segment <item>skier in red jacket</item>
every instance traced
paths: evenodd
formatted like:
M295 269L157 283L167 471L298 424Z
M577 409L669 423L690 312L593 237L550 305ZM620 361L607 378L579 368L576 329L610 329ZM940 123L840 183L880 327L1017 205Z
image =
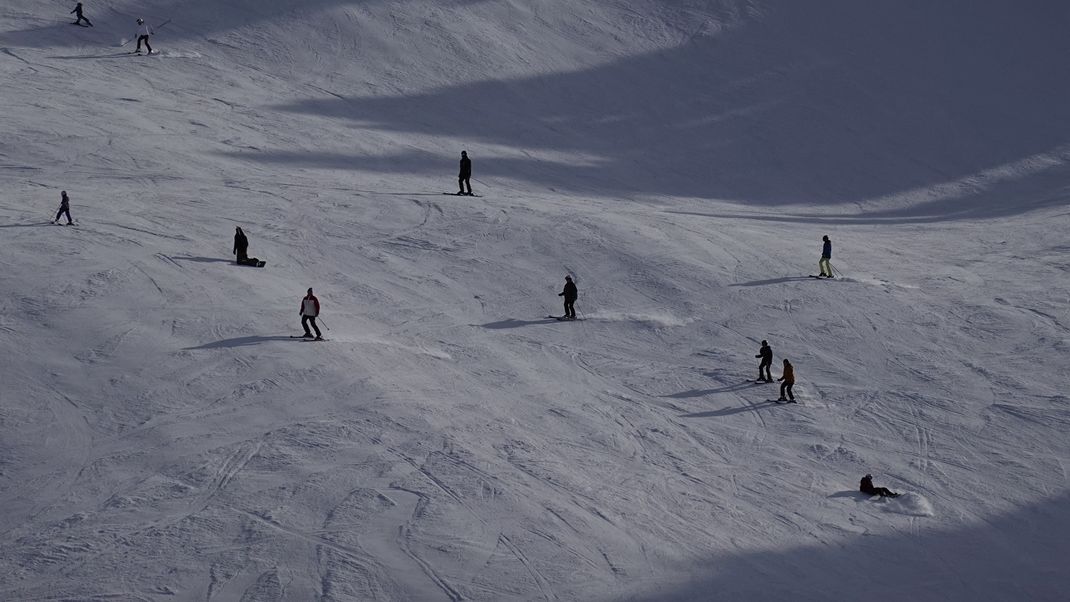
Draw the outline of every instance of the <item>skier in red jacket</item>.
M303 338L312 338L313 336L309 329L309 323L315 331L315 340L322 340L322 335L316 323L316 318L320 311L320 307L318 299L313 294L313 288L308 288L306 296L302 299L300 311L302 318L302 326L304 330Z

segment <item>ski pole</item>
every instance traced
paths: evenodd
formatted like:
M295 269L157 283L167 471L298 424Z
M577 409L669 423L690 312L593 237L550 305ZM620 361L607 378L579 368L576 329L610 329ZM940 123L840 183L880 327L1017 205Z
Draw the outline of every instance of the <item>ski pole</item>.
M321 317L320 319L320 323L324 328L324 329L329 331L330 330L329 328L322 319Z

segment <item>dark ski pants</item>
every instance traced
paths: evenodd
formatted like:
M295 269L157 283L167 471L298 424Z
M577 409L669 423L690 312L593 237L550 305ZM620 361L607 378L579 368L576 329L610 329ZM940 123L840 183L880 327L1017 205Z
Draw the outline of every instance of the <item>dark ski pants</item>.
M794 382L782 382L780 390L780 398L785 399L794 400L792 389Z
M314 329L317 337L323 336L322 335L316 324L316 320L315 316L302 316L302 326L306 335L310 335L309 324L311 324L312 329Z
M73 223L69 212L69 208L64 208L59 210L54 220L52 221L58 222L61 216L65 215L67 220L67 224Z
M772 383L772 379L770 371L771 363L762 363L759 367L759 376L758 380L765 380ZM764 374L762 373L764 368Z
M152 54L152 49L149 43L149 35L140 35L137 39L137 47L136 51L140 51L142 42L144 42L146 48L148 53Z
M470 183L470 177L460 176L459 179L459 194L472 194L472 189ZM465 188L467 184L467 193Z
M86 24L91 27L93 26L91 22L81 14L79 14L75 16L77 16L77 20L74 24L80 24L84 20Z
M564 307L565 317L570 318L576 318L576 315L574 307L574 300L564 300Z
M875 487L872 491L866 492L869 495L878 495L881 497L898 497L898 494L895 493L884 487Z

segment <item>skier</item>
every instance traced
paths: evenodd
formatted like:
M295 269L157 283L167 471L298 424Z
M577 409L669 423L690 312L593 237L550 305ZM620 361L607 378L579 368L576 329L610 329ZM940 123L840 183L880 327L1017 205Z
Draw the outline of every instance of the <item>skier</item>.
M872 482L872 475L868 474L861 479L859 488L860 492L870 495L878 495L881 497L890 497L894 498L899 496L900 494L891 491L884 487L875 487Z
M471 160L468 158L466 150L461 152L459 179L459 187L460 189L457 195L466 195L471 196L473 195L470 183L471 173L472 173ZM467 184L467 192L465 192L465 187Z
M570 275L566 275L565 279L566 281L562 292L558 296L564 297L564 309L565 313L563 317L565 319L575 320L576 316L574 304L578 297L578 293L577 288Z
M315 340L323 340L321 333L316 323L316 319L320 310L319 300L313 294L313 289L309 288L306 295L302 300L300 314L302 317L302 326L304 330L303 338L313 338L309 328L309 322L316 333Z
M832 242L826 234L823 238L823 248L821 258L819 261L820 276L830 278L834 278L831 267L830 262L832 251Z
M51 223L58 223L61 216L65 215L67 220L67 225L73 224L69 209L69 199L66 191L61 191L61 204L55 218Z
M145 44L148 54L152 55L152 49L149 43L149 37L154 34L150 27L142 18L138 18L137 21L138 28L137 47L135 53L140 54L142 41Z
M89 27L93 26L91 22L83 15L83 7L81 2L78 2L73 10L68 14L76 14L77 20L72 24L80 25L83 20Z
M236 231L234 237L234 247L232 253L236 254L236 262L239 264L245 264L248 260L247 252L248 244L248 239L240 227L236 227Z
M795 380L793 367L788 359L783 359L783 375L777 380L782 382L780 390L780 398L776 401L793 403L797 403L794 399L792 390ZM784 396L786 392L787 397Z
M766 340L762 340L760 351L755 357L761 359L759 367L759 377L756 382L765 382L769 383L773 382L770 371L772 362L772 351Z

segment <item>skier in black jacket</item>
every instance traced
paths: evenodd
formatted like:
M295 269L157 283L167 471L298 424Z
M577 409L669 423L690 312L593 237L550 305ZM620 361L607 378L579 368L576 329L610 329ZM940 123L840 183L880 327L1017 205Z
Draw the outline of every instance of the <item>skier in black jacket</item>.
M563 291L558 296L564 297L564 301L565 319L576 319L574 304L578 297L578 290L571 277L567 275L564 280L566 280Z
M470 183L470 180L472 171L471 160L468 158L466 150L461 152L459 179L459 189L458 195L473 195ZM467 192L464 190L467 184Z
M248 240L242 229L240 227L236 227L236 231L234 237L234 247L232 253L236 254L236 263L243 264L248 261L247 251L248 247Z
M73 223L70 213L69 206L69 199L66 191L61 191L61 203L53 223L59 223L60 217L66 215L67 223L69 225Z
M87 25L91 27L93 26L91 22L83 15L83 10L82 3L78 2L73 10L68 14L76 14L77 20L72 24L80 25L83 19Z
M863 493L870 495L878 495L882 497L897 497L901 494L895 493L884 487L875 487L872 482L872 475L868 474L861 478L859 490Z
M759 377L756 382L773 382L770 371L772 360L772 351L766 340L762 340L760 351L755 357L761 359L759 367Z

